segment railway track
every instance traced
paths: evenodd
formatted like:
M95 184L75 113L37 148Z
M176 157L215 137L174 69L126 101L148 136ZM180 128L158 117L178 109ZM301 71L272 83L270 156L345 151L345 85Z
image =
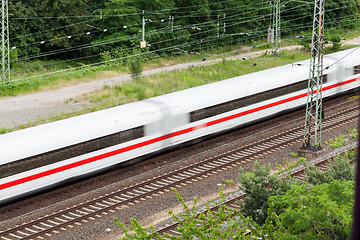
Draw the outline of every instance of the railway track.
M322 171L326 171L327 167L328 167L332 164L328 161L340 155L343 155L348 151L354 148L356 144L353 145L348 147L340 152L337 153L320 160L312 164L314 165ZM158 233L162 235L167 233L173 235L179 236L181 235L177 229L177 226L180 224L177 222L172 222L166 226L161 228L157 230ZM239 208L239 204L236 203L247 196L243 193L236 196L230 198L226 200L221 205L225 205L234 209L240 210ZM305 171L306 167L302 166L299 167L299 168L289 174L287 174L282 177L288 177L290 176L302 182L304 178L306 175ZM217 205L209 208L211 212L215 212L218 210L219 206ZM207 210L197 211L196 216L197 217L201 214L205 214L208 210L206 209ZM251 233L251 231L245 231L246 236L247 235Z
M172 188L182 187L217 173L240 165L293 144L302 141L303 135L303 127L298 127L262 140L253 143L204 160L198 163L187 166L167 174L145 181L141 183L80 204L48 215L26 223L1 231L0 236L0 240L39 239L44 239L49 238L53 235L71 228L77 225L81 225L88 222L130 206L168 191ZM359 116L358 106L357 106L328 117L323 123L323 131L328 131L332 129L357 120Z

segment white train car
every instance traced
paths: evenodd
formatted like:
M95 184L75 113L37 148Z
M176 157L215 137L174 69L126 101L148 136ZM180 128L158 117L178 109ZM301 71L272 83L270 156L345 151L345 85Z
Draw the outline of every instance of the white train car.
M68 180L96 172L121 163L127 163L142 156L197 139L267 118L288 110L303 107L306 103L309 68L309 60L300 62L229 79L165 95L88 114L9 133L0 135L0 205L22 196L47 188ZM324 56L324 67L330 66L324 71L323 98L334 96L358 88L360 81L360 48L356 48Z

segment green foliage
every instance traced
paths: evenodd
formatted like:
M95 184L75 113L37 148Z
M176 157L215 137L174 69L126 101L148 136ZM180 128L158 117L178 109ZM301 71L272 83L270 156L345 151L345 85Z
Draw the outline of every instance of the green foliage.
M85 17L87 15L91 15L95 8L102 7L104 0L64 0L60 1L46 0L38 1L40 0L12 0L9 6L9 13L11 17L9 18L11 46L17 46L19 56L27 56L44 52L81 45L90 41L97 36L84 34L91 29L88 25L78 23L85 20L91 25L93 23L89 17ZM71 51L60 55L56 55L56 58L63 58L67 56L79 56L81 53L77 51ZM85 16L82 18L70 17L67 16ZM40 44L41 41L46 41L42 44ZM86 53L86 49L81 52ZM73 37L68 38L69 34Z
M225 184L230 185L234 183L234 181L230 179L222 179L222 180Z
M307 159L303 157L301 157L298 159L299 163L300 163L304 166L307 166Z
M8 129L4 127L0 127L0 135L3 134L7 133L8 131Z
M293 157L297 157L298 155L298 153L292 153L291 151L290 155Z
M350 166L350 162L355 158L355 151L348 151L342 156L338 156L333 159L335 160L328 160L332 165L324 172L313 166L305 170L307 177L307 181L313 184L329 183L335 180L342 180L346 181L350 180L354 180L355 176L355 170L353 166Z
M174 240L179 239L201 239L205 240L236 239L247 239L244 234L245 230L242 226L248 223L252 223L254 222L243 217L239 211L221 204L224 198L222 194L220 194L220 203L212 202L219 207L217 212L212 212L208 204L206 212L201 214L198 216L196 212L197 200L195 197L193 200L193 205L191 208L187 206L184 200L176 190L172 189L178 198L179 203L183 206L183 213L176 215L169 210L169 214L178 225L179 237L168 234L162 236L157 233L153 227L146 229L141 226L135 219L131 219L131 226L126 228L125 224L120 222L118 219L114 219L116 223L120 226L121 233L126 236L120 239L127 239L125 240L135 239L139 240L152 239L170 239ZM134 231L131 235L130 231ZM227 224L222 224L227 221Z
M352 211L353 205L354 185L354 181L343 181L335 180L330 183L320 184L313 187L306 183L301 185L293 185L290 190L283 195L270 197L269 202L269 217L266 222L266 228L272 230L267 232L267 239L300 239L305 240L328 239L349 239L351 235Z
M359 134L357 129L352 129L354 130L347 130L348 133L351 138L357 138Z
M207 0L189 0L185 1L173 0L114 0L110 1L102 0L64 0L60 1L46 0L13 0L9 6L12 46L18 46L19 56L25 56L92 43L92 47L84 48L80 51L68 51L54 57L58 58L76 57L92 53L99 54L106 51L111 52L121 49L129 49L139 46L142 17L141 9L145 10L145 18L151 20L151 24L146 23L146 41L152 44L146 48L160 56L177 54L176 46L186 51L198 51L226 45L230 46L235 43L248 44L252 41L263 42L265 34L259 34L256 29L267 29L269 23L267 19L272 10L268 6L269 1L260 0L255 4L251 0L211 2ZM332 9L325 13L325 20L329 29L336 29L339 25L348 30L359 26L358 21L352 19L359 14L358 0L345 1L337 0L327 0ZM312 5L308 4L299 5L296 1L291 1L283 7L293 10L282 12L282 34L283 38L297 32L294 26L301 26L301 31L308 32L312 30ZM226 26L226 35L217 37L217 15L223 16L224 14L232 19ZM173 32L167 20L167 16L175 16L174 30ZM255 33L250 38L238 34L243 32ZM184 26L201 26L201 30ZM256 19L256 21L244 21L244 16L248 19ZM339 15L341 19L334 21ZM90 30L92 34L84 34ZM39 43L45 40L44 44Z
M341 45L341 36L337 34L332 36L331 37L330 41L332 42L332 50L334 51L338 51L340 49Z
M165 239L164 237L157 233L155 229L152 226L148 229L142 227L140 223L135 219L131 219L131 226L127 229L124 223L119 221L119 219L115 218L114 217L114 221L117 223L121 230L121 233L126 236L120 239L133 240L150 240L154 238L155 237L158 239ZM131 232L136 232L132 234L131 233Z
M245 216L250 216L255 222L259 224L263 224L267 218L268 198L272 196L284 194L289 187L289 183L288 179L279 180L275 175L270 175L271 165L264 166L266 165L261 166L256 160L253 172L246 172L245 174L243 168L240 168L239 171L238 179L241 185L240 190L244 191L247 196L243 201L239 203L241 211Z
M303 46L304 49L308 51L311 50L312 35L310 33L306 33L302 32L300 36L299 34L298 43L299 45Z
M197 199L193 198L193 207L188 207L178 192L174 188L173 190L183 208L183 213L178 215L169 211L170 216L179 224L178 229L181 235L177 236L167 234L160 236L153 227L143 228L136 219L131 219L131 224L128 228L116 218L115 222L119 225L123 235L122 239L142 240L147 239L170 239L174 240L187 239L202 239L206 240L219 239L258 239L281 240L306 240L335 239L344 240L350 238L354 200L354 182L351 176L347 174L345 168L350 169L349 165L344 164L344 159L353 161L355 157L355 151L349 151L347 157L335 161L342 167L336 167L331 170L327 181L318 181L316 185L305 183L301 185L295 184L285 184L281 182L276 182L284 187L277 188L277 194L265 198L263 192L266 192L267 188L276 189L269 174L270 166L260 166L256 163L253 172L244 174L241 168L239 179L251 188L246 199L251 196L256 205L248 204L248 207L262 206L256 196L261 200L266 202L268 207L263 210L267 212L267 217L261 226L250 217L245 217L238 210L222 205L225 196L220 192L220 202L213 202L218 208L219 212L212 212L208 204L206 207L207 211L198 216L196 211ZM244 228L251 230L251 236L244 236ZM259 186L261 179L270 184ZM305 162L305 158L299 158L299 162ZM243 179L245 175L249 177L250 181ZM349 176L345 178L339 176L344 174ZM331 174L340 171L338 175Z
M136 50L133 51L131 59L129 61L128 65L130 73L132 78L138 80L141 76L143 69L143 63L142 58L141 51L136 49Z
M307 162L306 158L300 157L297 161L290 163L288 158L285 159L283 165L281 164L275 164L277 171L274 173L277 174L283 173L290 170L295 167L299 164L306 166ZM294 155L294 157L299 155L297 153L292 155Z
M330 147L335 148L337 148L347 144L349 140L345 137L347 136L343 134L335 138L332 138L327 141L325 141L325 144L330 144Z
M335 148L337 148L347 144L349 141L347 138L347 137L356 138L358 137L358 130L356 129L352 129L354 130L347 130L347 135L342 134L335 138L331 138L327 141L323 142L327 145L331 144L330 145L330 147Z

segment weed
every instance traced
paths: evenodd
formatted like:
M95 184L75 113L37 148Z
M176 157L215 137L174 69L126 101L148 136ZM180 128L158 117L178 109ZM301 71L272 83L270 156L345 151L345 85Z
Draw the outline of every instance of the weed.
M307 159L303 157L300 157L298 160L298 162L302 164L302 165L306 167L307 165Z
M276 168L277 168L276 174L279 174L290 170L297 166L297 165L302 164L304 166L308 165L307 164L307 159L302 157L300 157L297 161L290 163L288 158L284 159L284 165L280 164L276 164Z
M230 185L234 183L233 180L227 179L222 179L222 180L225 184Z
M291 151L290 155L293 157L297 157L298 155L298 153L292 153Z
M0 130L0 135L3 134L7 133L9 130L7 128L3 127L1 127Z
M358 130L356 129L352 129L354 130L347 130L347 131L351 138L357 138L359 134L358 135Z
M346 135L340 135L336 138L332 138L328 140L328 144L333 148L337 148L347 144L349 140L346 137Z

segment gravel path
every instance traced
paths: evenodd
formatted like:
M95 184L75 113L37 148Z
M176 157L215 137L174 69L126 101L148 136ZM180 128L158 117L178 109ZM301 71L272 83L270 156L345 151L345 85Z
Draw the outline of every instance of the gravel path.
M0 127L12 128L38 120L47 118L53 115L56 115L62 112L72 112L81 110L84 106L83 103L65 102L71 98L75 99L76 97L86 93L89 93L99 89L102 89L104 85L112 85L131 80L130 75L120 75L120 76L83 83L55 90L46 91L11 97L6 97L0 98ZM178 64L144 71L143 76L151 75L163 72L191 68L189 67L214 64L224 59L220 58L211 60ZM243 53L239 55L227 58L227 59L250 58L259 56L264 54L265 50L260 51ZM290 46L282 49L291 50L301 47L299 46Z

